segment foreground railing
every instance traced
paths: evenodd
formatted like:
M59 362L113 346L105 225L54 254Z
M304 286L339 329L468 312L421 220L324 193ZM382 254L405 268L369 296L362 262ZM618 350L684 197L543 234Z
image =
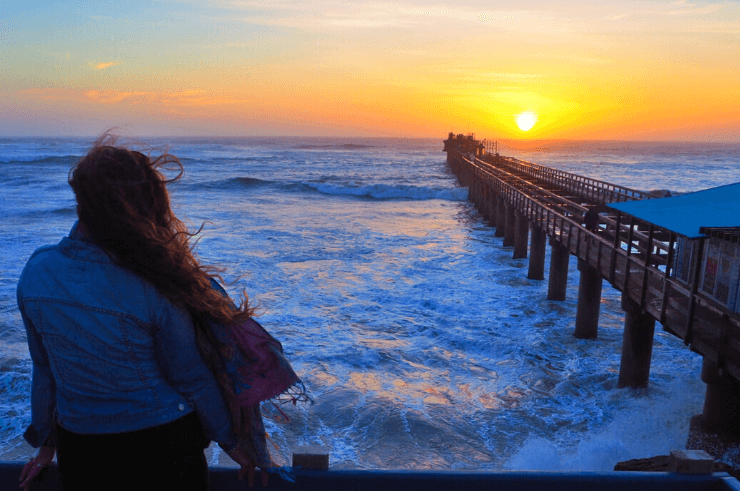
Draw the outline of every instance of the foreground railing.
M436 491L503 491L526 490L568 491L740 491L740 483L726 473L701 474L697 475L660 472L464 472L362 470L332 471L316 471L283 469L283 477L276 473L271 474L266 489L257 481L252 489L257 490L264 489L278 491ZM237 481L237 469L220 467L209 468L210 491L232 491L248 489L246 481ZM23 463L0 463L0 491L18 491L18 479ZM59 477L56 466L52 464L29 488L34 491L55 491L59 489ZM101 482L95 489L104 490L110 488L115 481L117 473L124 473L129 471L111 466L110 483ZM141 490L147 490L146 482L142 482Z

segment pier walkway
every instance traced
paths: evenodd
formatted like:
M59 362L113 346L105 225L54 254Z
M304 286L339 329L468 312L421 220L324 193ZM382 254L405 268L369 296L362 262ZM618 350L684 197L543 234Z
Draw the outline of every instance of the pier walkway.
M504 246L514 246L513 258L529 258L529 279L544 279L546 240L551 244L548 300L564 300L570 255L577 257L580 277L578 306L574 334L580 338L597 338L602 279L622 292L622 305L625 311L625 324L619 380L619 387L646 387L648 382L655 321L659 321L666 331L682 339L691 349L704 357L702 379L709 384L704 409L704 422L713 427L740 426L740 315L700 286L705 277L707 237L686 237L610 207L609 204L656 198L648 193L487 152L486 143L475 140L474 136L450 134L444 145L448 163L462 185L469 188L469 196L484 216L496 229L496 235L504 238Z

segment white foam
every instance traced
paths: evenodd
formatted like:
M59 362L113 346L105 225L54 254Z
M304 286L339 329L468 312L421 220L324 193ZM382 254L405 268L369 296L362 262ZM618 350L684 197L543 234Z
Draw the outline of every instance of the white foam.
M620 461L666 455L672 450L686 448L690 417L702 411L701 383L698 374L693 380L674 380L662 391L648 389L646 393L629 389L618 390L616 396L625 408L617 411L610 422L603 427L586 433L573 444L561 443L564 438L549 439L538 437L529 438L518 452L507 461L504 468L514 470L589 471L610 471Z

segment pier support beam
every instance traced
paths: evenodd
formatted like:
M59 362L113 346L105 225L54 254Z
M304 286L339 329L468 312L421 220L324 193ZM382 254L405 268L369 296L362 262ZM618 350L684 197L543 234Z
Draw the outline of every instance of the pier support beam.
M546 248L546 235L543 229L533 224L531 233L530 254L528 274L528 279L540 280L544 280L544 272Z
M526 216L516 213L515 238L513 258L514 259L526 258L528 250L529 222Z
M506 210L505 231L503 245L504 247L511 246L515 246L516 226L516 212L515 205L512 203L506 205Z
M635 388L645 388L648 384L655 323L655 319L650 315L644 312L636 302L623 292L622 297L622 307L625 312L625 321L619 377L618 388L630 387Z
M547 300L564 301L566 296L567 281L570 253L568 248L550 239L551 253L549 279Z
M704 404L702 413L705 425L718 429L730 429L740 435L740 382L725 372L720 373L716 363L705 357L703 361L701 377L707 386Z
M502 237L505 235L506 211L506 206L505 202L502 198L498 198L497 201L496 227L495 236L498 237Z
M489 189L488 199L487 204L488 209L487 212L487 216L488 222L490 226L495 227L496 226L497 210L497 198L495 194L492 189Z
M495 224L495 195L492 188L487 187L485 196L484 215L488 224L491 225Z
M585 260L578 258L578 269L580 273L579 289L576 319L574 336L579 339L596 339L598 334L598 326L601 300L602 284L602 278L596 269L591 267Z
M720 459L726 451L740 446L740 382L724 371L720 371L716 363L704 356L702 367L701 378L707 385L702 415L692 416L687 449L705 450L716 459Z

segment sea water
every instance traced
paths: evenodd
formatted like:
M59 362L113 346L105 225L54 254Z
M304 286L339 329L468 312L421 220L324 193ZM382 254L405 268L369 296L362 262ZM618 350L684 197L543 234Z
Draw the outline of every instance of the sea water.
M699 379L701 358L687 349L680 340L656 328L649 385L645 390L617 389L623 322L619 291L604 285L598 340L574 339L578 274L571 260L566 301L546 301L547 281L527 280L527 259L516 259L474 208L448 168L440 139L172 138L146 141L152 152L166 148L184 162L185 175L169 187L175 213L194 230L205 224L195 250L203 263L224 267L228 291L234 296L244 288L259 307L260 322L280 340L314 402L284 409L291 422L283 423L273 409L264 408L275 461L289 465L291 449L303 445L322 445L329 448L332 468L610 470L618 461L664 454L686 446L690 416L700 413L705 385ZM24 460L34 452L21 437L30 420L31 364L15 296L16 282L29 255L39 246L60 241L76 219L74 197L67 183L68 170L90 146L91 139L0 139L0 244L0 460ZM740 149L737 145L562 142L527 150L514 144L501 147L504 154L642 190L661 189L684 193L740 180ZM230 461L216 447L207 454L212 464L229 465Z

